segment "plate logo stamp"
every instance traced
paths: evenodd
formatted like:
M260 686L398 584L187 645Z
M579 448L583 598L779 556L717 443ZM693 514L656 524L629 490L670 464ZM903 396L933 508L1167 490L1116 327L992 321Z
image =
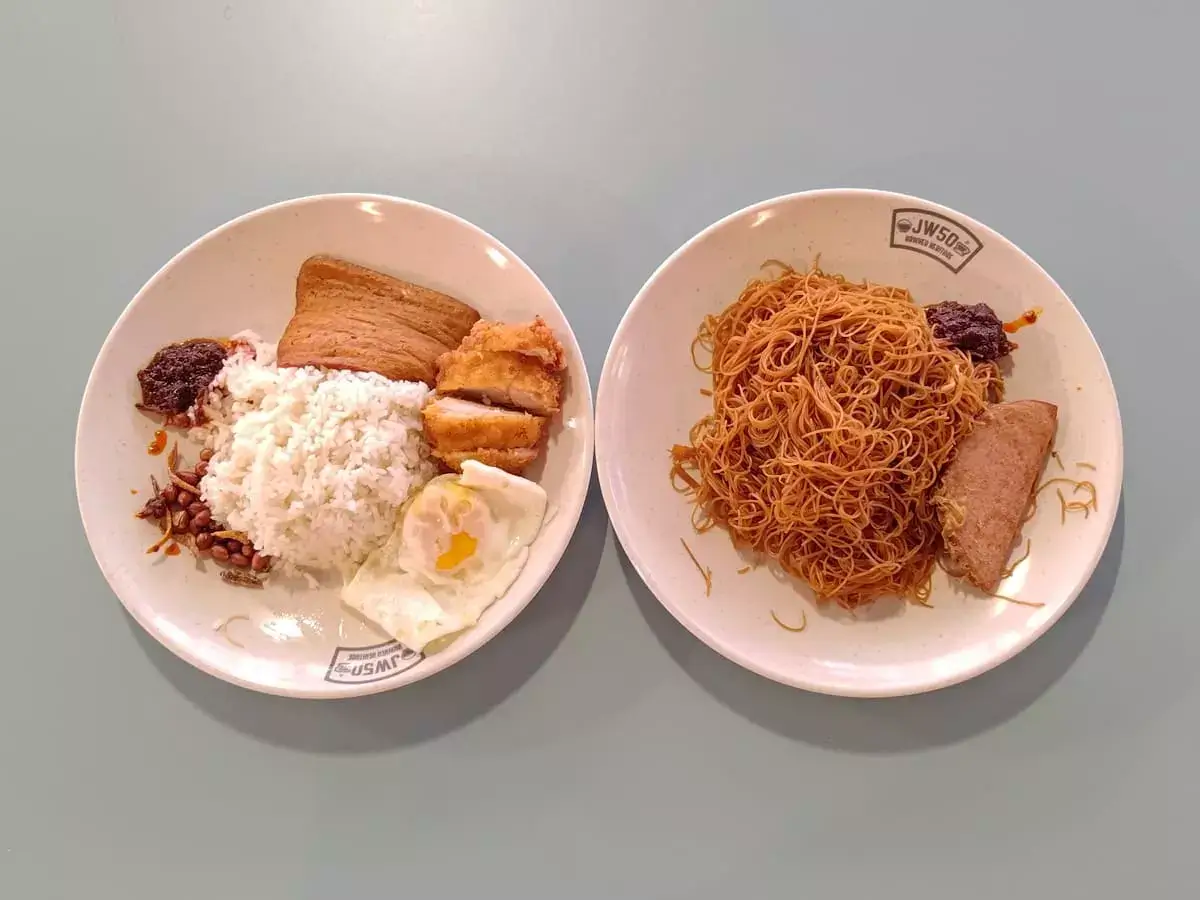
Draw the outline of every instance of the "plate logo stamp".
M892 248L908 250L920 253L938 261L956 274L982 250L983 244L969 229L949 217L930 211L914 208L896 208L892 214L890 244Z
M324 680L337 684L362 684L385 680L411 668L424 659L423 655L393 640L377 645L357 647L336 647Z

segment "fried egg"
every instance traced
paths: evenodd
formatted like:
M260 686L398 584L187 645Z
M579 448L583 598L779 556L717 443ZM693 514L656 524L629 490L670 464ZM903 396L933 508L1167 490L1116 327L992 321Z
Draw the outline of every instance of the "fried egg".
M430 480L406 505L388 542L369 556L341 593L342 601L411 649L423 652L431 642L453 635L476 624L483 612L512 586L528 559L529 547L541 529L546 514L547 495L535 482L474 461L465 461L460 475L444 475Z

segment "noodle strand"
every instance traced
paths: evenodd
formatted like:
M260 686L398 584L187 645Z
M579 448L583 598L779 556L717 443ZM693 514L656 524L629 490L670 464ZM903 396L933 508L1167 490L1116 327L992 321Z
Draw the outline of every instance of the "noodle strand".
M713 411L692 427L688 444L673 448L672 481L695 500L693 523L699 532L718 525L728 530L737 545L765 554L785 571L808 581L817 595L850 609L888 594L926 602L941 530L931 493L956 445L971 430L974 420L999 393L1002 383L994 364L975 364L964 353L935 343L923 311L902 288L850 281L814 268L801 272L774 262L784 269L777 277L752 280L732 305L703 321L691 348L697 367L711 374ZM712 354L707 366L697 356L701 349Z

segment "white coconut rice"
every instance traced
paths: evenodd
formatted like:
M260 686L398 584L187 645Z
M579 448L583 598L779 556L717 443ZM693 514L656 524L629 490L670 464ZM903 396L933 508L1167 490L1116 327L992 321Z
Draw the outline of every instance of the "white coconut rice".
M434 474L423 437L420 409L431 391L421 383L390 381L379 374L276 367L275 345L264 343L255 334L245 332L234 339L246 342L229 358L215 381L207 412L206 445L214 451L200 489L216 520L247 535L259 552L275 557L286 567L351 570L391 534L399 505Z

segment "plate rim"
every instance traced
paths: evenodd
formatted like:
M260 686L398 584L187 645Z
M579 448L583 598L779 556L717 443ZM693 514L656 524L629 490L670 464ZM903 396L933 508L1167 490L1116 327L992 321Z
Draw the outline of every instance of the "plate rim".
M872 188L832 187L792 192L761 200L724 215L689 238L658 265L637 293L623 314L607 350L596 392L595 415L595 458L603 501L620 547L650 593L693 636L727 660L769 680L812 693L851 698L893 698L937 691L970 680L1007 662L1038 640L1066 613L1092 578L1110 541L1121 499L1124 473L1124 439L1117 392L1101 348L1084 316L1058 282L1033 258L1007 237L971 216L943 204L914 195ZM691 619L683 608L666 599L645 558L637 551L626 527L623 510L615 503L614 471L622 454L610 446L609 429L603 424L615 390L616 358L636 310L653 287L676 262L712 234L737 221L770 207L806 200L848 198L865 196L888 202L918 204L975 228L985 237L1007 246L1035 267L1074 310L1099 357L1105 383L1112 398L1116 461L1114 502L1108 505L1103 535L1087 564L1087 573L1069 593L1057 609L1034 628L1022 632L1020 641L949 675L910 682L895 688L850 687L795 677L760 664L751 656L738 650Z
M567 314L537 273L514 251L488 231L462 217L432 204L388 194L356 192L336 192L306 195L271 203L245 212L201 234L172 255L133 295L108 331L94 359L78 406L73 457L76 504L88 547L109 588L127 614L151 637L176 657L203 672L228 683L260 694L305 700L338 700L384 693L425 680L471 656L509 627L538 595L562 561L577 530L588 498L595 458L595 400L585 358ZM172 640L148 620L148 615L126 600L114 584L113 574L94 549L93 533L102 526L100 522L89 526L81 495L80 466L83 450L82 417L90 399L100 388L96 372L109 350L113 337L131 315L143 296L168 276L178 262L202 245L214 240L247 221L300 206L331 202L378 202L414 208L452 221L490 242L534 280L567 323L567 337L580 363L578 382L585 402L587 425L583 448L585 479L572 515L563 502L554 509L556 522L566 512L572 516L556 551L556 561L541 573L536 583L503 624L468 652L457 658L437 654L388 680L365 683L328 685L329 689L285 688L244 679L203 659Z

